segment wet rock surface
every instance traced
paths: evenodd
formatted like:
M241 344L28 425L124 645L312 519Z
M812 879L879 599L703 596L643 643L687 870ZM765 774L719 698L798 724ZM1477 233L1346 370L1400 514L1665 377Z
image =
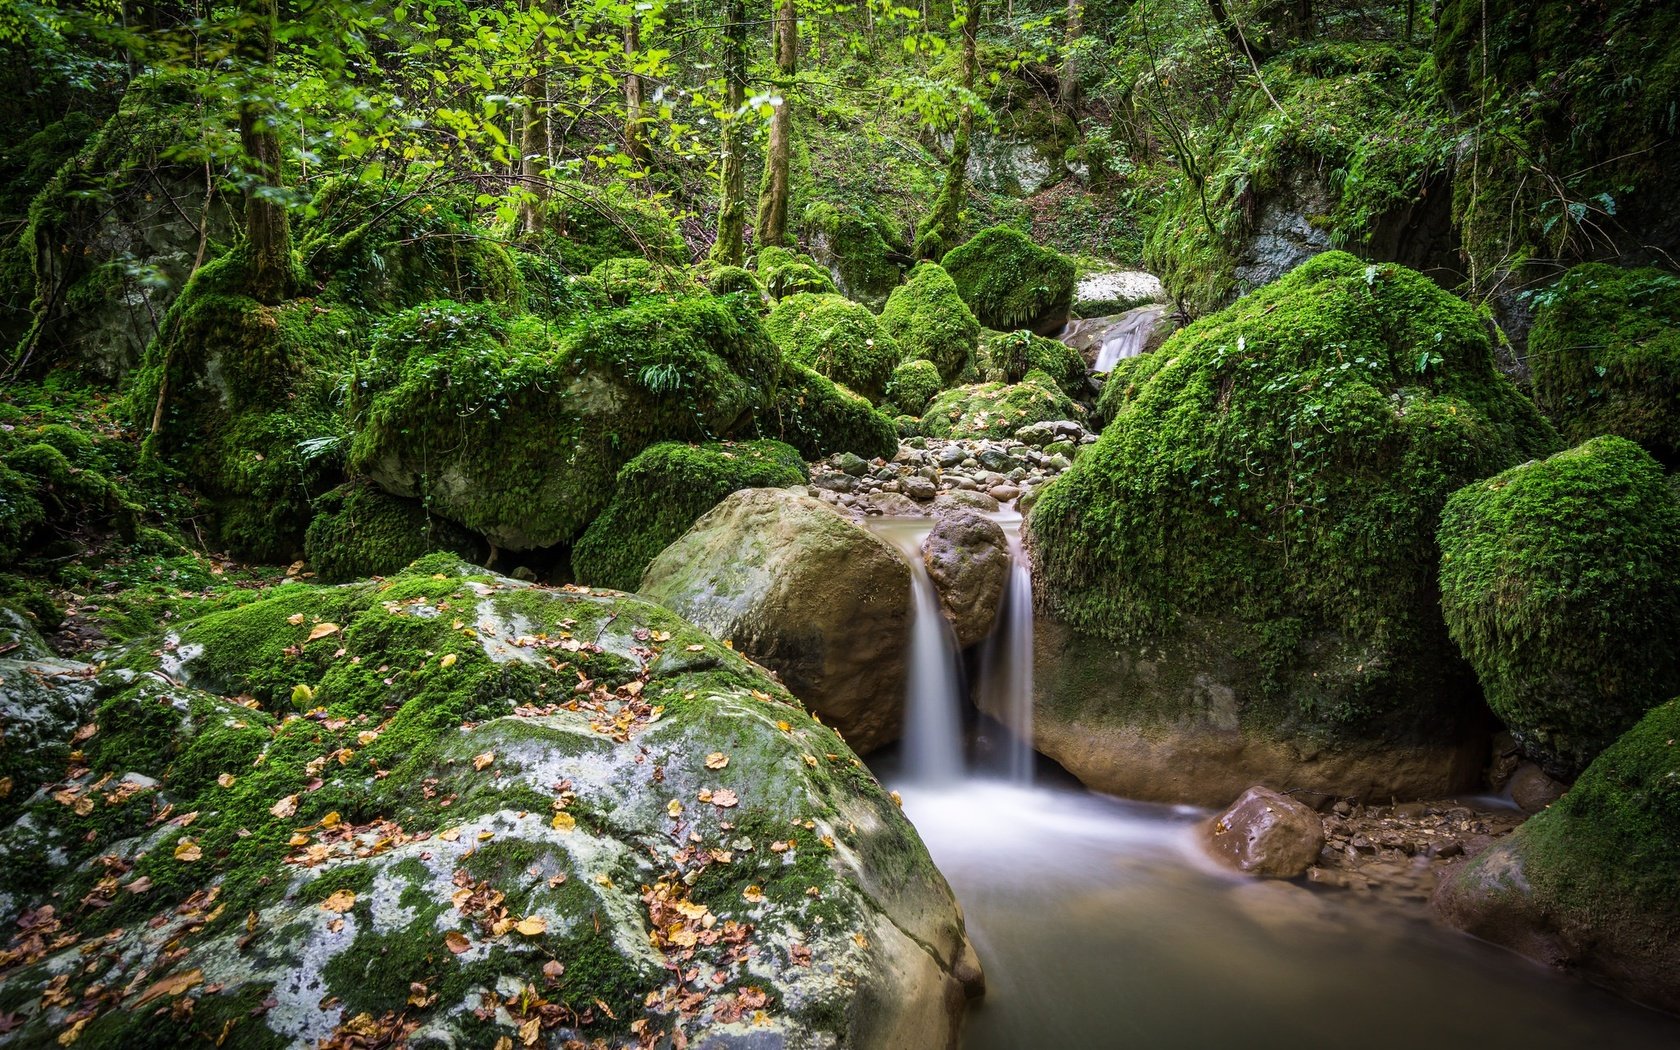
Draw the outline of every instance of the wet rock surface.
M1212 822L1208 829L1208 844L1216 857L1245 873L1262 877L1291 878L1304 873L1319 854L1325 842L1325 832L1317 813L1310 807L1287 795L1262 786L1251 788Z
M941 512L922 546L924 564L940 600L942 610L954 630L958 645L965 648L983 640L992 630L1010 572L1011 559L1006 536L998 523L973 510L957 508Z
M1437 886L1453 866L1490 848L1517 828L1526 817L1519 809L1490 806L1486 801L1445 799L1382 806L1340 801L1322 816L1324 841L1316 861L1305 873L1309 883L1355 892L1410 909L1423 910Z
M1021 429L1013 439L941 439L916 437L903 442L893 460L866 461L846 453L811 464L810 489L815 496L852 517L937 515L942 507L962 506L989 513L1013 502L1024 512L1041 489L1070 466L1074 456L1098 437L1075 421L1040 422Z

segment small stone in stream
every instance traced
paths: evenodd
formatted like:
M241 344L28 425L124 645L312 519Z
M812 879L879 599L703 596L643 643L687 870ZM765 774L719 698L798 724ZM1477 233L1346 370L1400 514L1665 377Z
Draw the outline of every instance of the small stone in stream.
M1316 812L1299 801L1268 788L1256 786L1247 791L1208 827L1208 840L1213 854L1245 873L1264 877L1291 878L1301 875L1313 864L1325 842L1324 827Z
M1509 788L1513 802L1526 813L1532 814L1541 811L1562 796L1566 789L1565 785L1549 776L1536 763L1524 762L1512 774L1509 784Z
M947 468L958 466L968 457L965 449L958 445L947 445L937 452L937 462L939 466Z
M977 490L979 487L978 483L970 477L960 475L949 479L949 483L957 489L962 490Z
M1046 465L1049 469L1056 471L1064 471L1070 468L1072 464L1066 456L1059 454L1048 457Z
M966 469L974 469L980 467L979 461L972 456L966 456L960 461L959 465Z
M918 476L913 476L902 481L903 491L911 498L918 501L924 502L933 500L938 494L937 488L933 482Z
M897 492L882 492L865 503L864 508L867 514L886 516L925 516L927 512L922 506L913 500Z
M940 476L938 468L931 466L922 466L915 471L916 475L931 481L937 482Z
M853 453L843 452L835 457L834 464L842 473L856 477L860 477L866 473L869 465L867 461Z
M955 509L968 509L986 513L993 513L1000 509L999 503L988 494L959 489L939 495L934 502L934 510L936 514Z
M813 473L811 485L816 488L835 492L846 493L854 491L859 484L856 479L845 474L835 474L831 473L817 474Z
M1064 440L1058 440L1045 446L1044 451L1051 458L1058 456L1071 456L1076 446L1072 441Z
M1020 494L1020 489L1011 485L995 485L989 489L989 494L1001 503L1007 503L1017 498Z
M1055 439L1056 433L1056 424L1050 420L1029 424L1017 430L1015 434L1016 439L1028 445L1037 446L1044 445Z
M977 458L980 464L993 471L1004 472L1019 466L1019 461L1001 449L993 448L984 448L978 453Z

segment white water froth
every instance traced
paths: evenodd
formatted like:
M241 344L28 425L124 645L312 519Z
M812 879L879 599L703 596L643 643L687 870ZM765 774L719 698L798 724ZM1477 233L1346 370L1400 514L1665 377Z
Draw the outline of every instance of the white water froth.
M1094 367L1095 372L1110 372L1120 360L1139 356L1166 310L1163 305L1148 305L1129 311L1105 333Z
M1021 536L1022 515L1013 511L990 515L1004 529L1008 542L1012 568L996 623L981 655L980 707L996 716L1008 732L1001 757L1001 771L1012 783L1031 783L1034 759L1032 742L1033 668L1033 601L1031 571Z
M910 567L913 604L903 744L905 774L918 783L941 784L955 782L963 773L960 678L954 634L940 607L939 599L924 565L921 548L933 524L929 519L901 519L876 522L876 531L900 550Z

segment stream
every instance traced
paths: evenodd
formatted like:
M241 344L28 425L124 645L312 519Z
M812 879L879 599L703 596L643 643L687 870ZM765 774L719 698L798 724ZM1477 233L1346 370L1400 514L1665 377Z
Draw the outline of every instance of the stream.
M902 746L876 763L877 773L903 796L904 807L965 910L967 926L986 971L987 993L971 1009L964 1031L964 1050L1025 1050L1104 1047L1191 1048L1415 1047L1421 1044L1545 1050L1598 1046L1623 1050L1680 1047L1680 1019L1651 1011L1431 922L1425 905L1292 882L1250 879L1220 868L1200 850L1196 825L1209 814L1196 808L1132 802L1087 792L1058 772L1034 780L1024 744L994 745L979 769L963 767L963 739L929 739L973 720L957 654L918 554L932 519L872 519L871 526L913 562L915 659L906 701L908 733ZM978 689L1020 691L1012 703L994 704L1023 735L1030 729L1031 651L1030 577L1019 541L1019 515L992 515L1005 528L1016 564L993 637L984 646Z

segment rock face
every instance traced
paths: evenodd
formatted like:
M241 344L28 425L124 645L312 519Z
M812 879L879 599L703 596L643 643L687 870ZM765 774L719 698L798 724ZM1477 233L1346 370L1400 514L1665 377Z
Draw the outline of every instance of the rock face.
M1011 560L1006 537L998 523L972 511L956 510L939 514L922 547L923 561L939 597L943 612L951 624L961 648L976 644L989 634L996 620L999 604L1009 576Z
M1680 789L1680 747L1680 701L1669 701L1650 711L1639 724L1599 755L1562 798L1528 820L1504 842L1477 856L1441 885L1434 902L1439 913L1454 926L1548 964L1562 966L1639 1001L1670 1011L1680 1010L1680 899Z
M1554 448L1555 434L1520 392L1495 370L1486 335L1474 312L1418 274L1330 252L1283 280L1178 333L1128 374L1130 394L1096 444L1040 496L1027 523L1039 606L1035 741L1089 786L1147 797L1221 804L1252 783L1268 782L1362 797L1442 797L1472 782L1486 738L1473 677L1448 638L1436 589L1434 529L1442 506L1456 488Z
M1261 785L1249 789L1209 825L1207 842L1214 856L1248 874L1265 877L1291 878L1301 875L1316 861L1325 841L1323 825L1315 810L1288 796Z
M681 1035L691 1046L953 1047L964 997L980 980L956 904L909 823L843 742L760 669L658 606L629 596L532 587L432 555L390 580L329 589L295 584L119 655L101 683L97 727L53 796L41 795L0 839L0 919L23 928L7 949L6 990L20 1006L11 1038L41 1045L72 1029L87 1046L185 1045L226 1035L230 1045L368 1045L403 1036L413 1045L491 1046L499 1041L629 1045Z
M733 494L699 520L651 563L638 589L770 669L858 751L864 754L897 738L902 719L910 607L910 570L894 548L818 499L778 489L749 489Z
M56 778L64 767L72 749L71 737L93 710L95 668L88 664L55 658L25 619L9 608L0 605L0 674L0 722L4 727L0 745L0 821L8 822L17 816L37 787Z

